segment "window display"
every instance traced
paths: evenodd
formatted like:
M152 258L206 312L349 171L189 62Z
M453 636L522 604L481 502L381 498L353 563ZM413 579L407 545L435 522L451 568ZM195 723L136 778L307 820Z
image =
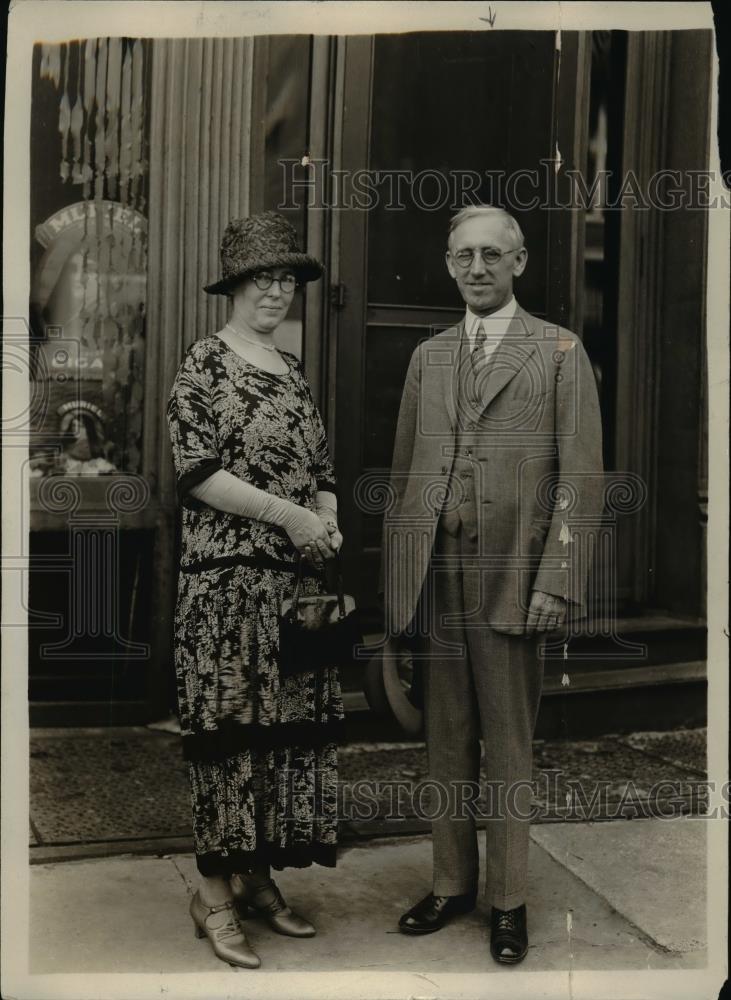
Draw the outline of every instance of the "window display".
M33 225L31 257L31 321L35 390L46 402L38 411L31 452L31 476L38 477L55 474L94 476L140 471L147 265L147 171L149 55L144 41L112 38L37 46L34 61L31 143L31 202Z

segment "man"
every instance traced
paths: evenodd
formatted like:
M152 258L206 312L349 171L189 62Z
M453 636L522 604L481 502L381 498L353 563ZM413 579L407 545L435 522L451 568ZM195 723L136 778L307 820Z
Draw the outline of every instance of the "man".
M478 854L474 810L467 807L479 780L480 738L484 741L490 808L488 812L486 894L491 910L491 953L499 963L519 963L527 953L526 889L531 798L531 749L544 672L537 641L563 625L569 608L574 616L583 613L588 570L587 527L601 515L601 427L594 375L581 343L572 333L529 315L515 301L512 282L524 272L528 256L519 225L507 212L483 205L463 209L451 222L445 263L467 306L464 322L420 344L411 358L400 407L391 475L393 503L384 521L383 574L388 635L411 637L424 671L424 716L430 780L440 796L433 824L433 891L400 918L399 929L406 934L430 933L476 905Z

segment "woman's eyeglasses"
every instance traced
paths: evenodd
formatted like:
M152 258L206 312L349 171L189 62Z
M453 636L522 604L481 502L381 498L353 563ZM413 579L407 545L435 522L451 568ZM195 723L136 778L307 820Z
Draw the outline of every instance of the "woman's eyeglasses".
M491 247L474 249L464 249L459 251L452 256L460 267L466 269L472 265L476 253L480 254L483 263L492 265L497 263L507 254L519 252L524 247L519 247L504 251Z
M284 293L293 292L297 285L297 280L295 275L291 273L287 273L278 278L267 272L259 272L252 275L252 279L259 290L266 290L270 288L274 282L278 282L281 290Z

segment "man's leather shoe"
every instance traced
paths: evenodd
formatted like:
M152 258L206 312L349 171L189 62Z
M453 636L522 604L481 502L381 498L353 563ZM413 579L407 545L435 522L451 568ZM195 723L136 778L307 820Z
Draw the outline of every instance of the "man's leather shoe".
M516 908L506 911L493 907L491 913L491 940L490 945L492 957L498 962L504 964L516 964L524 958L528 949L526 906L523 904Z
M476 902L476 893L451 896L438 896L431 893L400 917L399 928L401 932L414 935L425 934L439 930L455 915L467 913L474 909Z

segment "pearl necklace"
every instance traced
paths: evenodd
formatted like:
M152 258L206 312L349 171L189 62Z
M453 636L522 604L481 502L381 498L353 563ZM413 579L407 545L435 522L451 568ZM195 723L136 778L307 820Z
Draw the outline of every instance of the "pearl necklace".
M226 323L226 328L230 330L243 340L266 351L271 352L277 350L276 345L272 344L271 346L260 342L248 337L240 331L236 329L228 323Z

